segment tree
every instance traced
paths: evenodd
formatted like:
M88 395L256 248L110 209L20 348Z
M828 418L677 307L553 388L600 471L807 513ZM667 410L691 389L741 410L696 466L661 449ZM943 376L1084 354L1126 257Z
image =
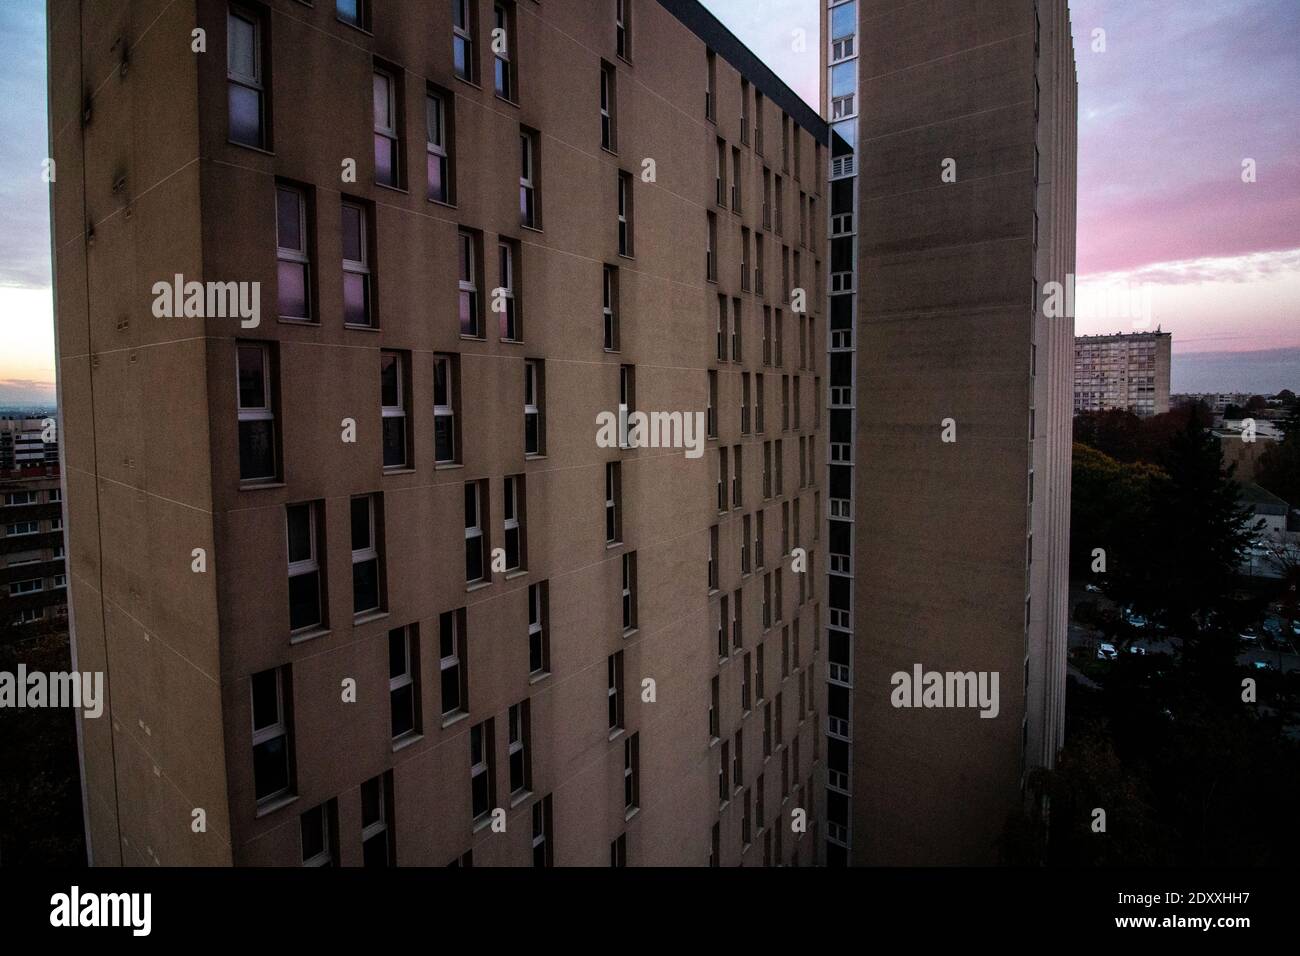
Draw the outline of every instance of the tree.
M1094 549L1101 548L1105 551L1107 574L1128 564L1145 562L1145 540L1141 531L1148 518L1152 484L1165 476L1159 469L1143 462L1123 463L1089 446L1076 442L1073 449L1071 509L1071 572L1077 576L1091 575Z
M1251 512L1239 503L1240 486L1233 478L1235 466L1224 467L1218 441L1194 413L1174 436L1160 459L1166 477L1154 481L1150 489L1149 519L1141 530L1145 561L1117 566L1110 588L1112 595L1148 616L1159 618L1191 639L1202 629L1210 611L1224 609L1243 551L1262 523L1251 522Z
M1256 470L1255 479L1258 484L1286 501L1293 507L1300 507L1300 402L1291 401L1286 418L1277 423L1284 434L1282 441L1269 443L1260 456Z
M1118 409L1112 409L1104 411L1083 412L1076 416L1073 423L1073 441L1090 447L1120 462L1130 462L1137 459L1140 445L1139 437L1143 428L1142 419L1130 411Z

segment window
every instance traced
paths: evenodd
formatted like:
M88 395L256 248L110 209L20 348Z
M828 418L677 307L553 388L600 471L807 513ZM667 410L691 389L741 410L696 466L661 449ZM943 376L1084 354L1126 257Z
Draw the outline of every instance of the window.
M729 799L730 793L729 776L731 759L730 754L730 741L724 740L721 745L719 759L718 782L718 796L720 805L725 805Z
M612 152L617 148L615 117L616 109L616 72L613 66L602 61L600 72L601 147Z
M452 124L451 109L453 98L442 91L429 90L426 95L427 198L433 202L453 203L451 157Z
M624 728L624 691L623 652L619 651L607 658L608 691L607 695L608 713L608 729L613 732Z
M308 203L305 190L292 186L277 183L277 279L278 315L283 320L312 321L311 278L308 239L309 232Z
M376 524L378 495L365 495L351 498L351 537L354 609L354 616L379 610L381 605L379 555L379 540Z
M636 552L630 552L622 555L621 563L622 569L622 622L625 635L637 627L636 563Z
M458 233L459 253L459 277L458 281L460 333L466 337L479 338L483 336L478 290L479 262L479 251L481 247L481 235L463 230Z
M244 342L237 345L238 423L241 482L274 481L278 475L277 442L273 404L273 345Z
M740 212L741 208L741 177L740 150L733 146L732 153L731 206L733 211Z
M751 398L750 385L750 376L748 372L741 372L741 399L740 408L741 430L742 435L750 433L750 402ZM739 346L734 344L733 338L733 351L738 352Z
M368 10L369 0L335 0L336 16L339 20L352 26L365 30L369 28Z
M333 849L337 842L337 801L332 799L303 813L300 817L300 840L302 865L306 867L326 867L338 865Z
M529 586L528 592L529 612L529 627L528 631L529 649L529 676L537 677L549 673L548 582L541 582Z
M260 806L289 792L292 786L291 724L288 711L289 687L289 671L287 666L263 671L253 675L250 681L255 799Z
M747 652L743 658L743 666L741 680L741 708L743 713L748 713L751 709L751 655Z
M34 491L25 491L21 492L16 492L6 493L4 497L4 505L8 507L28 505L37 503L37 493ZM58 489L52 489L49 493L49 502L57 501L61 500Z
M717 282L717 269L716 265L717 249L717 218L713 212L707 212L706 257L706 281Z
M487 489L486 480L465 482L464 489L466 580L469 585L485 580L488 572L487 558L487 540L484 532L485 520L484 508Z
M386 69L375 69L373 76L374 149L376 184L400 189L404 179L401 161L402 151L399 132L402 114L400 80L397 72Z
M472 83L476 81L474 32L476 13L476 4L470 0L452 0L453 32L453 63L456 76Z
M764 432L764 409L765 405L764 398L764 377L762 373L755 373L754 409L755 429L756 433L760 433Z
M531 781L529 747L530 739L530 716L529 701L525 700L508 708L508 768L510 792L512 798L517 798L531 789Z
M716 78L716 56L712 50L707 50L706 56L705 117L710 121L716 122L715 100Z
M742 446L736 445L733 450L732 494L732 504L733 508L739 509L743 502L743 455Z
M544 454L543 386L544 382L544 363L540 360L525 360L524 413L525 449L526 456L540 456Z
M289 504L286 509L290 629L293 633L319 627L324 623L321 564L319 554L323 536L318 529L318 514L322 513L320 503Z
M630 173L620 171L618 175L618 251L621 256L629 257L633 256L633 231L632 218L633 200L632 177Z
M9 594L12 596L38 592L43 590L43 580L38 578L29 580L12 582L9 586Z
M551 846L552 842L552 796L547 795L532 806L532 842L534 867L549 867L553 865Z
M392 781L391 771L365 781L361 787L361 810L363 862L364 867L388 867L394 863L393 831L390 826Z
M718 206L725 208L726 202L726 184L725 180L726 172L725 167L726 145L724 140L720 136L716 142L715 183L715 201Z
M719 689L720 680L718 676L714 676L711 680L711 692L708 719L708 725L710 740L715 742L719 737L720 708Z
M28 521L24 522L12 523L6 526L6 536L11 537L23 535L33 535L39 532L39 523L35 521Z
M616 53L619 57L631 61L631 0L615 0Z
M495 800L493 772L493 721L490 719L472 727L470 733L470 756L471 804L472 818L476 824L484 822L491 811Z
M717 501L717 509L720 513L728 510L728 478L727 457L728 451L726 447L720 447L718 451L718 465L716 493Z
M520 137L521 151L520 194L520 205L521 225L530 228L540 228L540 206L538 193L539 173L538 165L539 137L537 133L521 127Z
M707 569L707 588L710 593L718 591L719 577L719 528L716 524L710 528L709 541L709 549Z
M716 370L707 370L708 390L708 399L706 419L707 438L716 439L718 434L718 422L717 418L718 400L718 379Z
M750 95L750 88L747 80L742 79L740 87L741 98L740 109L740 139L743 144L749 144L749 123L748 110Z
M759 91L755 89L754 130L754 147L756 152L761 156L763 152L763 94Z
M606 351L619 351L618 271L617 267L606 265L603 269L603 346Z
M420 733L420 706L418 637L412 625L389 631L389 679L391 726L392 739L396 740Z
M409 396L406 384L409 366L409 356L400 352L384 351L380 355L381 402L383 465L385 469L401 469L409 466Z
M619 400L620 410L635 410L635 366L629 365L621 365L619 371ZM620 436L620 448L630 447L625 442L625 438Z
M230 141L242 145L264 149L269 148L269 115L264 52L266 48L263 18L246 8L232 5L228 10L227 23L228 132Z
M525 508L525 479L523 475L507 476L504 480L504 511L503 515L504 527L505 563L507 573L517 571L525 564L524 512Z
M610 866L614 868L625 868L627 864L626 834L622 834L610 843Z
M512 102L516 99L515 64L512 58L510 46L514 25L514 4L499 2L494 5L494 27L492 39L492 48L494 60L494 74L495 91L497 95Z
M605 468L605 529L607 545L621 542L621 462L607 462Z
M732 304L731 358L733 362L740 362L742 358L742 335L741 312L741 300L733 297Z
M740 259L739 263L740 279L740 284L742 291L750 291L749 256L750 243L748 227L742 227L741 234Z
M629 813L639 807L639 734L633 734L624 741L624 788L625 810Z
M746 848L751 844L752 832L752 818L751 814L752 798L752 792L748 790L744 792L743 801L742 828L742 846Z
M345 199L342 204L342 256L344 304L344 325L373 327L372 280L370 262L369 235L369 209L357 202Z
M516 282L518 278L520 251L518 243L512 240L501 240L498 245L499 286L494 292L495 299L494 310L499 310L499 336L504 341L518 341L522 340L519 304L516 297Z
M439 618L439 658L441 713L444 719L468 711L468 661L466 639L467 612L464 607L455 611L443 612Z
M434 412L435 434L435 464L453 463L457 460L456 405L456 356L438 353L434 358Z

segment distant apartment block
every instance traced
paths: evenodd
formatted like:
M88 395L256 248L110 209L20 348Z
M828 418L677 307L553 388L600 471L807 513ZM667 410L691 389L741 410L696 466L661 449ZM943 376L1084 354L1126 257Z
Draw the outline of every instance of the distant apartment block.
M23 626L44 622L61 623L67 615L67 595L61 483L57 463L51 466L39 465L26 468L21 472L0 469L0 625Z
M0 417L0 472L57 466L59 459L57 433L50 428L51 417Z
M1052 765L1063 740L1071 442L1069 380L1073 320L1044 316L1042 289L1074 274L1077 87L1067 0L935 0L919 3L832 0L823 7L823 112L830 117L830 371L826 858L829 864L963 864L995 862L1002 825L1022 803L1029 770ZM968 708L910 709L893 702L894 677L916 669L999 675L1000 707L991 720Z
M1153 332L1119 333L1107 335L1076 336L1074 342L1074 414L1116 409L1131 411L1142 418L1168 412L1170 407L1171 333Z
M51 0L48 12L57 338L67 493L73 636L80 668L107 671L108 714L80 721L90 846L94 864L325 865L811 865L824 859L824 360L826 124L694 0L460 0L396 3L361 0L176 0L170 3ZM260 323L229 314L155 318L156 283L260 283ZM702 453L597 439L598 416L626 409L700 415ZM206 31L206 53L190 51L194 28Z

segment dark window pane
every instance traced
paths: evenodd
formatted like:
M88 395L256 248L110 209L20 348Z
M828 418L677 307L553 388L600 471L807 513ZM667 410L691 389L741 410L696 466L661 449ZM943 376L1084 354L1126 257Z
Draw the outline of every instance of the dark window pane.
M299 193L290 189L278 189L277 194L277 226L278 244L280 248L303 251L304 247L301 225L301 198Z
M288 559L290 563L308 560L312 557L311 538L310 505L296 505L287 509L288 544Z
M336 0L336 11L339 19L356 26L361 26L361 7L362 0Z
M396 355L388 354L381 356L381 404L386 407L397 407L399 403L399 361Z
M466 580L470 582L481 580L484 576L482 537L474 537L466 539Z
M436 201L447 202L448 198L446 188L446 161L445 157L430 153L427 158L428 194L428 198Z
M448 462L454 459L454 423L452 417L443 415L436 418L435 423L436 458L437 462Z
M391 692L392 737L396 738L413 731L415 726L414 719L414 684L409 684Z
M344 320L346 324L364 326L370 325L369 288L368 278L365 274L344 273Z
M344 259L356 262L364 261L362 243L362 211L360 207L349 203L344 203L342 207L342 218L341 225L343 252Z
M238 350L238 370L239 404L241 408L264 408L268 406L265 393L264 352L262 348L254 346L241 346Z
M353 564L354 614L359 614L379 607L378 569L377 558Z
M304 813L300 820L301 827L302 857L304 861L312 858L324 852L326 848L324 832L324 823L325 819L323 807L317 807Z
M374 140L376 181L384 185L397 186L397 142L383 135L376 134Z
M401 676L407 672L407 643L406 632L401 629L389 632L389 668L390 678Z
M279 722L278 675L275 670L258 673L252 677L253 725L255 730L268 727Z
M478 527L477 490L477 485L468 482L464 487L464 509L465 525L466 529Z
M268 420L239 422L240 466L240 480L275 478L274 434L272 421Z
M477 297L475 293L463 289L459 294L459 313L461 334L469 336L475 336L479 334L477 314Z
M525 414L526 449L526 453L531 454L536 454L540 453L538 418L536 414Z
M362 827L369 826L382 820L382 809L381 804L382 790L379 778L374 778L363 783L361 788L362 806Z
M382 868L389 866L388 856L387 833L383 832L372 837L363 843L363 867Z
M278 293L278 307L280 316L288 318L310 318L310 313L307 297L307 267L304 263L280 261L278 265L277 285Z
M260 800L288 789L289 781L287 738L282 735L254 746L255 797Z
M459 668L454 667L443 670L441 675L442 713L450 713L460 708Z
M473 815L477 817L489 811L490 805L488 781L488 773L482 773L473 778L472 787L472 799Z
M358 551L371 547L370 508L370 497L361 497L351 499L351 550Z
M262 147L261 93L235 83L229 83L229 138L236 143L257 147Z
M289 582L290 612L290 621L292 630L319 625L321 621L319 578L318 571L292 576Z

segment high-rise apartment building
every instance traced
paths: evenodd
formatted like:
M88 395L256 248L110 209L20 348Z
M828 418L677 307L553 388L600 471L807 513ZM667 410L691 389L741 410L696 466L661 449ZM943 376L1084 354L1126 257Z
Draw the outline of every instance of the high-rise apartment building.
M1066 0L931 1L833 0L823 10L824 113L830 117L830 368L827 767L827 862L930 864L994 862L1003 825L1020 803L1027 770L1052 763L1063 736L1073 320L1045 317L1042 290L1074 272L1076 80ZM983 687L989 704L975 706Z
M0 469L0 625L20 626L51 622L61 625L67 614L67 593L61 483L57 462L51 465L38 464L19 470Z
M108 702L103 718L80 720L88 837L95 864L759 865L820 862L823 837L822 379L825 123L693 0L371 2L367 0L51 0L48 21L57 336L74 639L78 669L105 672ZM654 442L636 432L601 441L601 415L653 412Z
M1131 411L1143 418L1168 412L1170 407L1171 333L1155 332L1120 333L1105 335L1076 336L1074 341L1073 386L1073 413L1118 409Z

